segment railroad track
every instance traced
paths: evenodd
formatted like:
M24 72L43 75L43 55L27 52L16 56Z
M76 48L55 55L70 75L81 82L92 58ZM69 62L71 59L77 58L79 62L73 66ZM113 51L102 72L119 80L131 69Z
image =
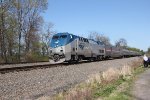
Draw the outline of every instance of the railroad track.
M75 63L65 63L51 64L49 62L45 62L31 63L16 64L10 64L0 65L0 74L3 74L11 72L20 71L27 71L37 69L49 68L54 67L62 66L66 66L74 64L89 63L91 62L88 61L81 61L83 62Z
M66 66L74 64L90 63L92 62L90 61L81 61L83 62L73 63L65 63L51 64L48 62L44 62L32 63L28 63L14 64L10 64L6 65L8 64L0 65L0 74L3 74L11 72L27 71L37 69L49 68L61 66ZM105 61L110 60L114 60L112 59L108 59ZM96 61L91 61L94 62L98 62Z
M45 68L56 67L61 65L63 64L51 64L48 62L41 62L39 63L35 63L21 64L14 64L4 65L0 65L0 73L3 74L16 71L26 71L36 69L42 68L40 69Z
M27 71L37 69L49 68L61 66L66 66L74 64L90 63L92 62L90 61L81 61L83 62L73 63L65 63L51 64L49 62L45 62L31 63L25 63L21 64L23 63L19 64L10 64L0 65L0 74L3 74L11 72L15 72L18 71L16 72L23 71ZM95 62L97 61L92 61Z

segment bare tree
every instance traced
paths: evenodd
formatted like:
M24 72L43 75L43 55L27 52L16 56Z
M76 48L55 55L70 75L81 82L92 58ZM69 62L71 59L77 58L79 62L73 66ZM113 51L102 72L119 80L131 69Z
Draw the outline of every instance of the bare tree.
M22 46L21 42L25 42L25 49L26 53L28 52L30 47L32 38L30 37L32 37L34 33L38 32L38 31L42 24L41 25L42 20L42 16L41 18L40 13L47 9L47 0L14 0L13 2L12 11L15 15L15 19L17 19L17 23L18 27L17 25L18 41L18 57L20 61L21 52L21 48ZM23 37L24 35L24 39Z
M0 47L1 59L2 57L5 61L5 62L9 61L7 59L7 30L8 26L7 21L8 16L6 15L8 15L8 11L10 7L11 0L0 0Z
M109 37L108 37L103 34L101 34L97 32L90 32L89 36L87 36L91 39L93 39L101 42L105 45L111 45Z
M26 26L24 30L26 30L24 34L25 34L26 51L26 54L29 50L30 46L32 43L33 42L31 36L34 36L32 35L38 32L36 31L40 31L42 23L43 23L43 21L42 17L38 14L43 11L47 8L46 2L47 4L47 0L43 0L41 3L41 0L37 0L35 1L29 2L31 3L27 6L31 9L28 11L28 14L25 21L26 22Z
M47 8L48 1L46 0L0 0L0 58L4 59L6 63L10 58L14 58L15 55L18 55L18 59L20 60L21 54L27 53L29 51L35 51L35 52L39 51L39 46L40 40L39 33L41 29L43 21L42 17L41 17L40 13L43 13Z
M116 40L115 46L118 47L123 47L123 48L127 47L127 43L126 39L123 38L119 39L117 42Z
M42 52L44 56L45 54L48 55L49 54L48 49L50 44L50 40L53 34L55 34L55 32L51 29L53 28L53 24L51 23L45 23L44 28L43 26L44 30L42 31L46 30L42 35Z
M7 19L7 23L8 23L6 31L7 43L4 45L7 45L7 51L8 51L7 55L9 59L9 61L12 61L14 57L13 58L14 54L13 56L14 52L14 51L16 47L15 46L17 45L17 41L15 40L17 40L16 25L16 20L14 20L12 16L9 16Z

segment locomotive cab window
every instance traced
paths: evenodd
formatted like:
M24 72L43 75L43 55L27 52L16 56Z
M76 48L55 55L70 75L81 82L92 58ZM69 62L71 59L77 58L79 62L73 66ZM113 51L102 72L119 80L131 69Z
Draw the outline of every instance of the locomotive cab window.
M61 35L60 38L67 38L67 35Z
M58 36L53 36L52 40L53 39L58 39L60 37Z

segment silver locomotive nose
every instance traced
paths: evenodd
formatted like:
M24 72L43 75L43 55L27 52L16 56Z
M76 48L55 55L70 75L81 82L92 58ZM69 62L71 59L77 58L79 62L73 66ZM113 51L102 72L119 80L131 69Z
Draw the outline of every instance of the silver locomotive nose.
M56 53L53 57L53 60L56 62L60 60L60 56L57 54Z
M54 48L50 49L50 54L49 59L54 60L52 61L57 62L64 58L65 58L63 47L56 47L58 48Z

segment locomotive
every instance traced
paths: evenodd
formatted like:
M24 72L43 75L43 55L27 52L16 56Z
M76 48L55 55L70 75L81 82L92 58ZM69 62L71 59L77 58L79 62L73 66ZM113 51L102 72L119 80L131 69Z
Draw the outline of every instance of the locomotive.
M53 36L50 44L49 53L49 59L50 63L54 63L70 62L75 61L77 62L83 60L87 60L91 61L107 59L112 58L118 58L125 57L136 56L141 55L137 52L133 51L131 51L117 47L113 46L107 46L102 43L103 42L92 40L94 39L89 39L82 37L71 34L67 32L63 32L65 33L58 33L54 35Z

